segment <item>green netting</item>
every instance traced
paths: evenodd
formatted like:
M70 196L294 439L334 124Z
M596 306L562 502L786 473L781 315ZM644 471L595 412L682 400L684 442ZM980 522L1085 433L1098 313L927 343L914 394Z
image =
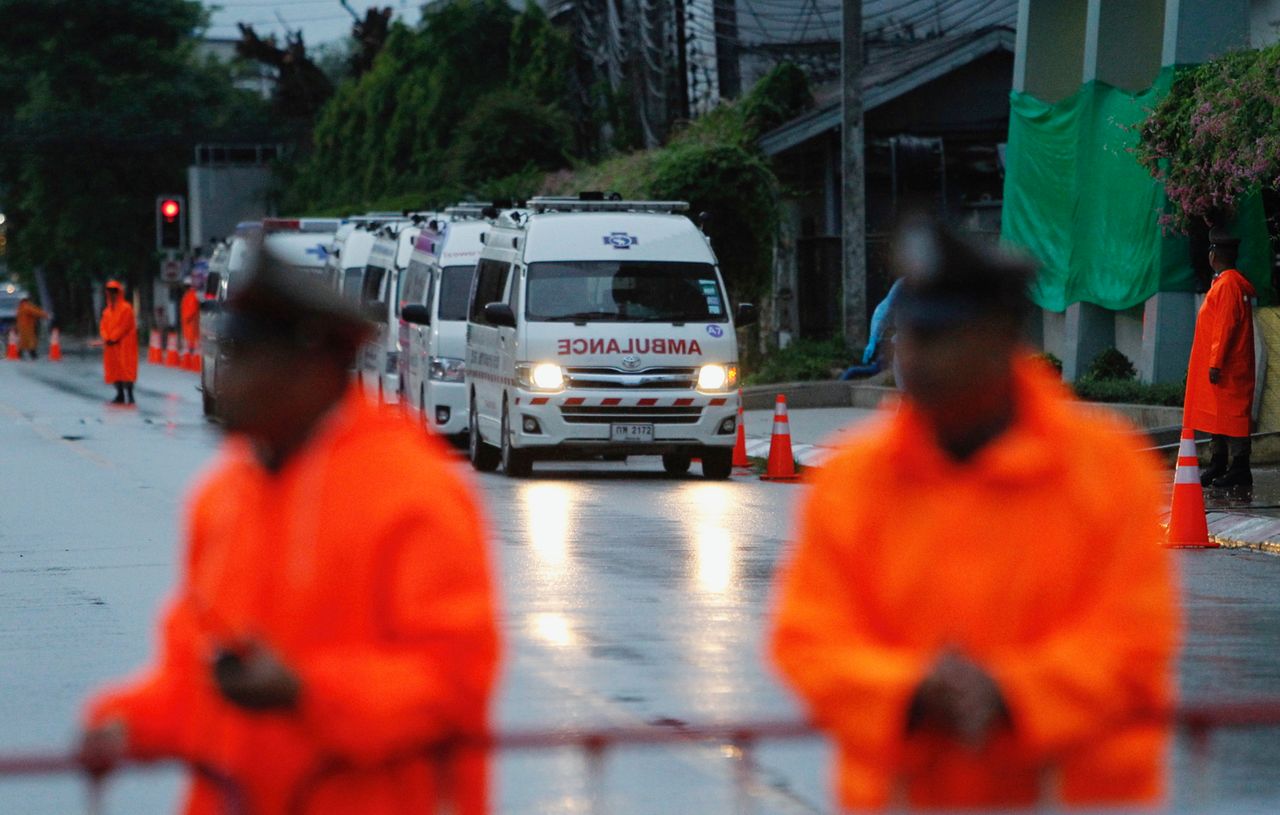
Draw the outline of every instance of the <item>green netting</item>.
M1171 86L1175 69L1166 68L1151 89L1135 94L1096 81L1084 84L1073 96L1051 105L1025 93L1012 93L1001 239L1030 253L1041 262L1041 271L1032 291L1033 300L1043 308L1060 312L1074 302L1087 302L1118 311L1136 306L1158 292L1197 290L1185 235L1166 235L1158 221L1166 206L1162 185L1137 163L1132 152L1138 134L1133 126L1143 120ZM1270 281L1270 249L1260 195L1242 202L1234 227L1242 239L1240 266L1256 287L1263 303L1273 302Z

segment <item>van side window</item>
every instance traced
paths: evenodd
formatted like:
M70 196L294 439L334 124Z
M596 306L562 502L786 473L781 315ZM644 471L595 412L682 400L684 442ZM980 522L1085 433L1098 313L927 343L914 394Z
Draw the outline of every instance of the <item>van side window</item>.
M205 282L204 295L205 299L211 299L217 296L221 277L220 273L214 272L208 274Z
M384 274L386 270L375 266L368 266L364 277L361 302L367 304L381 302L381 292Z
M404 304L426 304L429 283L431 279L429 267L420 260L411 260L407 269L405 281L402 286L402 292L401 299Z
M511 265L507 263L493 260L483 259L478 263L471 307L470 322L487 325L484 315L484 307L490 303L503 301Z

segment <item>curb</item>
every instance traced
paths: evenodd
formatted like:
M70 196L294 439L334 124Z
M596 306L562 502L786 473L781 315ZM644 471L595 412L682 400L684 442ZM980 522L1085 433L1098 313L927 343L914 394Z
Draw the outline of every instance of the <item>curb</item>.
M1208 511L1207 516L1210 537L1223 548L1252 550L1274 555L1280 555L1280 518L1264 517L1233 512L1222 512Z

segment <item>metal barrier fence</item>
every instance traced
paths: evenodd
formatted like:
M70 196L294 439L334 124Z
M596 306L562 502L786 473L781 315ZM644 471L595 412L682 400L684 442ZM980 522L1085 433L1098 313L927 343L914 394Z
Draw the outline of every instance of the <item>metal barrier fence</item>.
M680 744L715 745L732 765L734 815L752 815L756 809L755 785L757 772L756 749L764 742L818 740L823 736L808 723L792 720L759 720L746 722L696 725L679 723L672 726L643 726L588 729L535 729L503 731L481 741L431 747L429 751L438 756L452 748L479 748L494 752L574 749L583 756L588 795L585 810L593 815L603 815L607 753L621 747L659 747ZM1259 702L1185 706L1168 717L1172 725L1189 740L1193 762L1192 775L1202 779L1207 773L1212 737L1217 731L1253 728L1280 727L1280 700ZM89 773L72 754L25 754L0 757L0 779L46 775L81 774L88 784L88 815L101 815L106 774ZM221 790L225 815L254 815L234 780L209 767L192 765L187 769L210 780ZM140 765L127 761L115 769L126 770Z

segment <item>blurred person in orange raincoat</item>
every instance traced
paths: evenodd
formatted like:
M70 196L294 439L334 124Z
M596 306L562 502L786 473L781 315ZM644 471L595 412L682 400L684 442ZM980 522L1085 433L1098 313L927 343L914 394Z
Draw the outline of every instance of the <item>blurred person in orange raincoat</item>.
M184 572L162 623L157 661L139 677L92 700L80 755L87 767L104 769L123 757L182 759L232 781L256 815L400 815L405 812L480 815L487 811L487 760L479 749L435 750L446 740L485 734L498 660L496 612L485 526L472 491L437 441L400 417L379 411L350 386L348 370L370 327L352 307L295 271L265 263L228 304L223 332L231 353L218 404L229 438L218 460L189 498ZM185 812L194 815L222 812L219 789L201 774L192 783Z
M180 316L184 341L187 353L194 353L198 344L200 335L200 305L194 282L190 277L185 280L185 291L180 304Z
M1252 413L1256 380L1252 302L1256 294L1254 287L1235 267L1239 251L1239 239L1222 230L1211 231L1209 260L1215 276L1199 310L1188 370L1184 406L1184 423L1191 428L1211 434L1211 461L1201 474L1201 485L1224 489L1251 490L1253 480L1250 466Z
M50 317L48 313L31 302L30 297L23 297L19 303L16 315L16 327L19 339L18 345L19 355L28 354L32 360L36 359L38 346L37 337L38 321Z
M104 380L116 387L116 395L111 404L134 404L134 385L137 379L138 355L137 326L133 307L125 297L123 285L116 280L110 280L105 284L106 303L100 322L100 335L104 345L103 361L104 365Z
M778 579L771 647L775 663L837 747L837 798L848 811L889 807L1002 809L1032 806L1045 794L1071 805L1150 804L1162 795L1168 732L1160 720L1172 706L1177 623L1170 555L1158 545L1159 483L1153 463L1121 442L1127 427L1077 406L1043 364L1030 358L1021 345L1031 268L991 249L970 244L926 221L908 221L895 242L895 263L904 284L898 302L897 356L904 399L896 410L886 410L819 471L799 514L798 540Z

